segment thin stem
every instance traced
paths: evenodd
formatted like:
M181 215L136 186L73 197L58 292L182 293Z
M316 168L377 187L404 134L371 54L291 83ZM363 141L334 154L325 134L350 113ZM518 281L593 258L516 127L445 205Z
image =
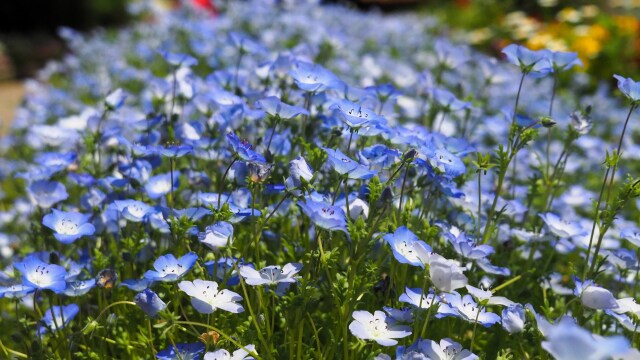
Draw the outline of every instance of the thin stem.
M350 150L353 136L354 132L354 130L352 129L350 129L350 134L347 148L346 149L346 154L349 155Z
M517 112L517 108L519 101L522 88L523 84L526 74L527 73L523 72L520 80L518 89L515 102L513 111L511 124L509 132L509 150L511 149L513 132L513 129L515 125L515 121Z
M605 175L595 210L594 219L591 232L585 266L583 273L583 280L586 275L586 270L589 263L590 254L596 225L599 220L599 216L600 208L608 176L611 168L608 167ZM637 105L633 104L630 109L625 121L621 135L619 139L617 150L615 156L619 156L624 137L630 117ZM604 230L602 230L597 242L594 252L591 265L588 272L593 273L603 238L604 238ZM608 204L617 166L618 160L617 158L612 169L605 203Z
M270 147L270 146L278 125L279 124L279 120L276 120L275 124L274 125L273 129L270 135L267 145L266 151L268 154ZM279 119L279 116L278 117Z
M349 196L347 184L347 183L346 179L343 183L345 195L346 214L347 221L349 221L350 218L351 220L350 213Z
M482 170L478 168L478 213L476 223L477 235L476 235L478 239L480 237L481 217L481 198L482 194L481 187L481 178Z

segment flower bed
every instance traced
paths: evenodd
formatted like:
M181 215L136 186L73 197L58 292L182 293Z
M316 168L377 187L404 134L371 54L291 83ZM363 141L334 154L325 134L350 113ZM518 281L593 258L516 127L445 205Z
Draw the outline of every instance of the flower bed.
M438 21L420 16L365 14L334 6L299 5L290 7L233 1L216 16L183 9L152 16L155 20L115 32L84 37L67 29L61 33L74 51L62 61L51 63L28 85L25 100L2 147L2 264L0 355L17 358L235 358L352 358L506 359L535 358L580 359L637 358L638 286L638 156L634 140L640 84L617 75L619 92L604 86L591 93L587 76L574 70L582 64L573 53L534 51L513 44L503 49L505 60L497 60L436 36Z

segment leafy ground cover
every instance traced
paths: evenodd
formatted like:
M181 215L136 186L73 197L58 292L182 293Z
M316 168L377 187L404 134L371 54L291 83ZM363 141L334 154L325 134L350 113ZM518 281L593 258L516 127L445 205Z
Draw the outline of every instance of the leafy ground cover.
M275 358L578 359L638 359L638 315L638 195L637 111L640 84L616 74L617 90L602 84L594 93L576 54L507 45L500 61L436 35L441 25L436 20L405 14L382 15L329 6L231 2L215 17L184 9L152 15L154 22L87 37L66 29L61 33L73 51L60 62L52 62L27 84L26 98L2 147L2 245L0 354L5 358L111 358L210 359Z

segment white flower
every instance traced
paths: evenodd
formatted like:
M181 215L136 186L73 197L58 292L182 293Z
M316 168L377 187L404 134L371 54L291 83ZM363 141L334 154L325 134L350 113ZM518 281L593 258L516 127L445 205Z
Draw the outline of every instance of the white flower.
M450 292L453 290L463 287L467 284L467 278L463 273L463 268L459 266L453 261L443 258L430 262L430 278L436 288L441 291L446 292Z
M406 348L399 347L399 352L403 351L398 355L397 359L404 360L423 359L438 360L475 360L479 357L464 348L460 344L448 338L443 338L438 345L438 343L434 341L426 339L421 339L410 346Z
M205 314L213 313L216 309L220 309L235 313L243 312L244 308L235 302L243 300L241 296L233 291L223 290L218 291L218 284L212 281L198 280L191 281L183 281L178 284L179 288L188 295L192 297L191 302L198 312Z
M582 283L579 279L575 279L576 287L574 291L575 295L580 297L582 304L586 307L593 309L614 309L618 307L618 303L612 293L608 290L594 284L592 280L588 280Z
M250 285L277 285L276 294L282 295L289 285L296 282L299 277L295 276L302 268L302 264L296 263L290 263L281 268L278 266L268 266L258 271L251 267L247 266L240 266L240 275L244 278L246 283Z
M385 346L395 346L398 342L393 338L403 338L408 336L412 333L410 327L402 325L395 325L387 317L385 313L381 311L377 311L373 314L367 311L354 311L352 315L355 320L349 324L349 329L353 335L360 339L367 340L374 340L379 344Z
M209 352L204 355L204 360L245 360L254 359L254 357L250 356L250 353L256 353L255 349L255 345L249 344L240 349L234 351L232 356L226 349L221 349L214 352Z

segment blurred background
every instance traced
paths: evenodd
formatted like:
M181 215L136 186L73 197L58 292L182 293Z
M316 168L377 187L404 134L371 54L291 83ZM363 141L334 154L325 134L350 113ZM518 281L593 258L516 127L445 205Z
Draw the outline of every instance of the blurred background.
M553 50L576 51L585 65L584 70L593 75L594 81L610 81L610 74L617 73L640 80L640 0L563 1L559 0L317 0L323 3L340 3L366 10L392 11L410 11L439 18L443 25L442 32L457 40L469 43L482 50L497 56L504 46L515 42L533 49L549 48ZM117 28L131 21L142 21L129 14L128 7L138 1L153 1L157 6L169 9L180 6L180 1L174 0L51 0L35 2L0 0L0 120L6 125L22 96L21 80L33 76L48 60L60 58L67 50L57 35L59 27L69 27L88 33L97 28ZM243 0L182 0L196 5L213 16L224 9L226 2ZM264 0L274 2L295 2L301 0Z

